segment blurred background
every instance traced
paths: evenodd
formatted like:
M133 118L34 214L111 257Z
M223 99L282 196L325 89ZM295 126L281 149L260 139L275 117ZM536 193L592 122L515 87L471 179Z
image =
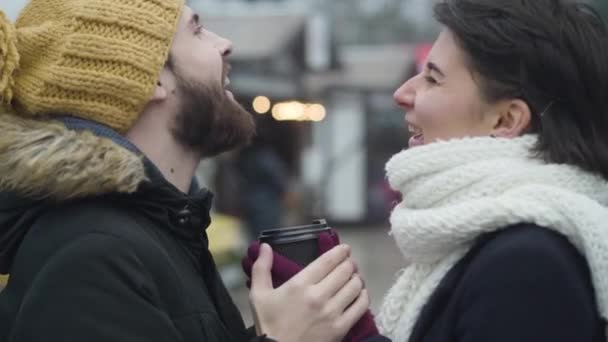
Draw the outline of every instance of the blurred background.
M432 1L426 0L288 0L262 1L196 0L188 3L205 18L204 25L211 30L230 39L234 45L232 61L231 84L237 99L255 115L258 127L258 137L248 149L203 162L199 177L217 194L216 217L237 219L245 233L243 240L248 241L262 230L271 227L303 224L323 217L338 230L343 241L351 245L373 300L373 307L377 308L402 264L399 252L388 234L388 215L397 198L385 181L384 166L389 157L406 146L408 138L402 112L392 101L392 92L415 72L424 59L438 30L432 19ZM223 274L248 321L247 291L238 285L242 284L240 268L227 263L223 265ZM218 225L217 219L209 233L217 244L235 224ZM226 255L216 249L216 255ZM244 246L233 250L242 251Z
M439 30L432 17L433 0L188 0L189 5L203 17L203 26L233 41L231 87L238 101L254 114L258 125L258 136L250 147L202 162L197 175L203 185L216 193L213 223L209 230L212 251L224 277L247 321L251 323L239 261L249 242L263 229L310 223L313 219L324 218L338 230L343 241L351 244L376 308L392 282L397 271L404 266L397 249L388 234L388 215L398 197L388 188L383 168L390 156L404 148L408 138L402 111L393 103L392 94L402 83L417 72ZM11 0L0 3L0 7L14 20L26 0ZM608 0L591 1L604 15L608 15Z

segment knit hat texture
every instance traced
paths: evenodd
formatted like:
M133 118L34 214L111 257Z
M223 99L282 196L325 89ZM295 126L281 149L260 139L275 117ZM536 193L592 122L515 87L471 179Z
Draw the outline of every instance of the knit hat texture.
M153 94L160 73L166 61L184 4L184 0L30 0L13 25L0 11L0 104L9 105L15 114L32 117L47 115L71 115L104 124L122 133L126 132L133 124Z

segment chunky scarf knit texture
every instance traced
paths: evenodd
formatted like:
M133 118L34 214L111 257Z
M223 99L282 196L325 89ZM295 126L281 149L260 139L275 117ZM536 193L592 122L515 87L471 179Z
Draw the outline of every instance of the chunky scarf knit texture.
M604 319L608 319L608 207L608 183L603 179L572 166L545 163L531 152L536 142L536 136L528 135L514 139L468 138L430 144L403 151L392 158L386 166L387 175L392 188L401 192L404 198L391 215L391 232L408 265L398 276L395 284L386 296L377 319L382 332L397 342L407 342L421 309L450 269L466 254L477 237L484 233L496 231L518 223L534 223L565 235L585 257L590 268L600 314Z

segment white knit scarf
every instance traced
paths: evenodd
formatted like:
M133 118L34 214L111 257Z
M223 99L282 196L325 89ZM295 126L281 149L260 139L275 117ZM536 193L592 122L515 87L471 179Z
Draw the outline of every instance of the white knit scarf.
M396 342L407 342L421 309L449 270L468 252L477 236L519 223L532 223L552 229L566 236L586 258L590 268L600 314L604 319L608 318L608 207L608 183L601 178L568 165L548 164L533 156L531 151L536 141L536 136L529 135L513 139L469 138L431 144L403 151L394 156L387 164L387 175L392 188L401 192L404 198L391 215L391 233L409 265L399 274L396 282L385 298L377 319L381 331Z

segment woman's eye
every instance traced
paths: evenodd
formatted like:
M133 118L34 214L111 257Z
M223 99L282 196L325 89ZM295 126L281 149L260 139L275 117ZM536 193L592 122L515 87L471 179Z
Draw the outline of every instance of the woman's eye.
M426 82L433 85L438 84L437 80L431 76L425 76L425 80L428 81Z

